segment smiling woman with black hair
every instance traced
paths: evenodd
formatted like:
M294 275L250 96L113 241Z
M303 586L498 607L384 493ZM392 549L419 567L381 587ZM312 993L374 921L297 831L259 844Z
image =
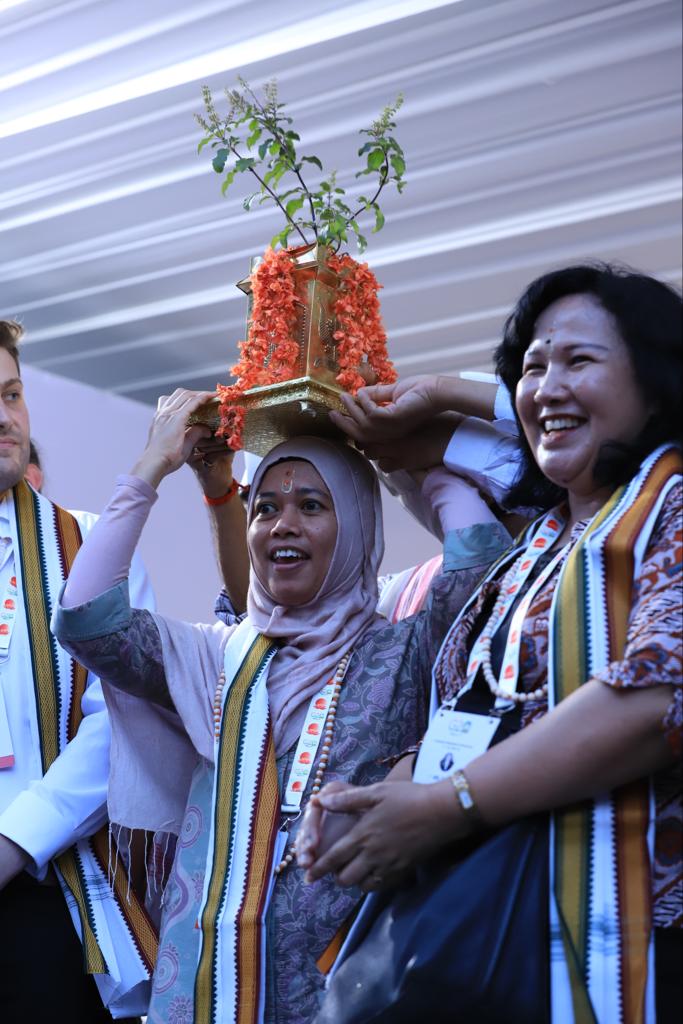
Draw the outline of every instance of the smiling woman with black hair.
M424 930L405 943L402 960L357 989L373 934L340 966L319 1021L412 1021L409 999L418 996L431 1021L551 1021L643 1022L658 1021L677 1020L682 1002L679 968L683 934L680 751L683 714L681 628L681 297L659 281L618 267L589 264L548 273L529 286L508 320L496 365L514 400L524 446L523 468L511 501L545 510L494 568L454 623L435 662L435 695L442 704L433 729L458 715L500 716L503 724L455 771L425 778L420 766L438 745L434 730L428 731L416 767L421 784L409 781L405 760L385 782L367 788L329 787L313 800L298 839L299 858L313 880L333 870L342 885L373 875L375 887L467 840L482 851L492 830L550 813L549 865L524 883L548 903L550 939L526 934L511 951L501 935L492 956L513 954L536 962L539 940L543 967L537 989L530 992L523 962L512 988L495 1001L495 985L476 989L475 971L457 970L476 940L472 933L459 936L448 968L421 989L418 980ZM403 426L407 433L448 407L449 379L426 378L369 389L347 404L347 424L354 437L385 444ZM356 826L324 853L320 849L322 811L360 814ZM481 876L460 905L441 903L455 929L462 908L481 898L481 928L497 908L483 908L497 880ZM361 1016L340 1011L350 992L372 995ZM382 1013L369 1014L373 992L391 993Z

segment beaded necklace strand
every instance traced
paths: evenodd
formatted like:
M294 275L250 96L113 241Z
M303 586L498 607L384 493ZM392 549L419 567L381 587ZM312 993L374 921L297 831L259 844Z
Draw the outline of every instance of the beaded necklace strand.
M522 704L530 700L541 700L547 695L548 687L547 682L534 691L510 691L500 686L497 678L493 671L491 659L492 640L503 615L503 610L506 603L506 595L508 582L516 576L521 562L526 556L525 551L514 563L501 582L499 594L493 609L480 635L479 642L479 649L481 656L480 666L491 693L495 698L501 698L516 704Z

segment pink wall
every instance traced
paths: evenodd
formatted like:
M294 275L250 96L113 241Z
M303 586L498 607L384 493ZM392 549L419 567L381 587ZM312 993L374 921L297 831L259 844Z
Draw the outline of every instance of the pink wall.
M153 410L148 406L24 365L22 370L31 417L32 434L39 447L46 473L44 493L66 507L98 512L107 502L116 474L129 471L145 442ZM142 539L141 550L154 586L160 612L193 621L211 620L213 599L219 587L219 578L214 563L205 509L190 469L184 468L161 484L160 495ZM438 545L390 496L384 495L386 544L384 571L394 571L429 557L438 551Z

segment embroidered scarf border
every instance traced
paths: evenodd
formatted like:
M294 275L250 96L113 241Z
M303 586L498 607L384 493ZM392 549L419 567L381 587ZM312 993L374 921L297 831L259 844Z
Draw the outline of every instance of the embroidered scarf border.
M81 703L87 681L87 670L60 652L49 628L52 609L49 563L60 568L61 582L66 578L82 541L79 523L69 512L33 492L23 480L14 489L22 587L27 619L43 770L45 772L76 733L82 719ZM86 972L104 974L109 970L98 939L99 924L89 886L99 884L91 869L97 865L100 883L108 878L109 848L108 826L104 825L94 836L80 842L56 858L56 864L76 904L81 924ZM136 893L128 888L121 872L114 875L114 899L145 976L151 975L156 957L158 940L155 929ZM49 517L51 537L46 524Z
M229 681L224 690L220 732L217 748L210 846L211 854L200 915L201 943L195 986L194 1024L258 1024L263 1014L265 955L264 918L272 886L274 853L279 816L279 785L263 674L277 648L245 622L239 629L247 632L248 648L236 673L225 673Z

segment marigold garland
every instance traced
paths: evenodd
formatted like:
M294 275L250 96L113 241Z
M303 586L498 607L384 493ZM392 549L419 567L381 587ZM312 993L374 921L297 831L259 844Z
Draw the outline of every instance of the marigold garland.
M342 278L340 293L334 308L337 324L334 337L337 342L337 357L340 368L336 380L343 389L353 394L367 382L357 370L365 357L377 379L377 383L393 383L397 378L397 374L387 354L387 341L381 317L377 293L381 286L366 263L360 264L347 254L333 255L328 258L328 266Z
M295 336L297 323L295 265L288 251L268 249L252 277L252 316L247 339L239 344L240 360L230 371L237 379L234 385L217 385L221 411L221 425L218 432L234 450L240 448L245 411L238 403L250 388L278 383L296 377L300 351ZM377 295L380 285L366 264L359 264L346 254L328 256L327 264L342 280L334 309L338 329L334 333L340 370L336 379L341 388L353 394L367 382L357 370L365 357L379 383L391 383L398 377L386 353L386 337L382 323Z
M252 276L252 315L247 340L238 343L240 361L229 370L237 378L234 385L217 385L221 411L221 424L218 433L226 438L231 448L241 448L241 437L245 411L237 404L248 389L292 379L300 347L294 339L296 324L296 295L293 262L286 250L275 251L269 248Z

